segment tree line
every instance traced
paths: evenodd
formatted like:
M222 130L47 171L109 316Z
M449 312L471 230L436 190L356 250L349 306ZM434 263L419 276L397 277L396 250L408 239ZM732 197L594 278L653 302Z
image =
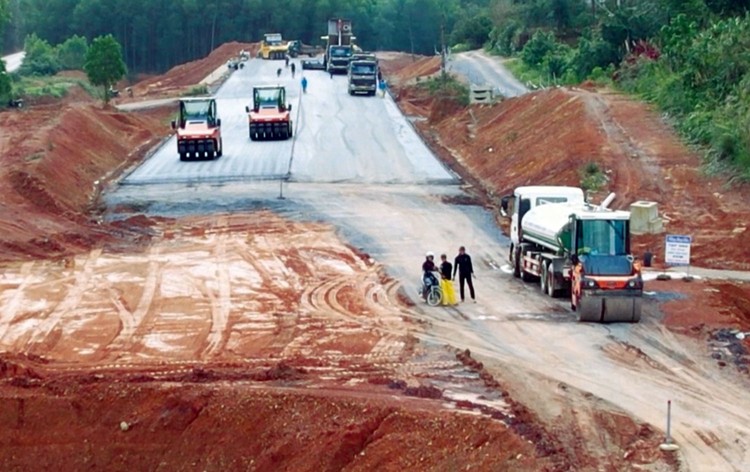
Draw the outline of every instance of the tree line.
M351 18L358 43L366 50L386 49L431 54L473 15L489 9L493 0L275 0L270 2L266 0L0 0L8 5L7 10L11 16L10 27L6 35L6 48L20 48L26 36L32 32L55 47L75 34L90 40L111 33L121 45L125 61L132 71L159 72L177 64L204 56L217 46L228 41L259 41L264 33L279 32L287 39L300 39L306 43L319 44L326 31L326 21L332 17Z

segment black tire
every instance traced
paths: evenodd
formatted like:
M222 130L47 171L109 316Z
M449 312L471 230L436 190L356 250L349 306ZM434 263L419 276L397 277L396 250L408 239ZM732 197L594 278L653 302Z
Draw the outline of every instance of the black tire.
M426 302L430 306L435 306L439 305L442 300L442 294L438 287L432 287L428 290Z
M187 156L186 153L179 153L179 157L180 161L185 161L187 160Z
M540 286L541 290L543 293L547 293L547 280L548 264L543 261L541 264L541 269Z
M520 278L521 274L520 257L520 250L517 248L513 248L511 249L513 256L513 276L517 278Z
M223 139L220 139L219 142L219 148L217 152L215 153L215 157L218 158L223 156Z
M552 298L557 298L560 291L554 288L554 270L551 264L547 264L546 276L546 280L545 284L546 288L546 293Z
M291 138L293 137L293 124L290 120L288 131L288 135L290 139Z

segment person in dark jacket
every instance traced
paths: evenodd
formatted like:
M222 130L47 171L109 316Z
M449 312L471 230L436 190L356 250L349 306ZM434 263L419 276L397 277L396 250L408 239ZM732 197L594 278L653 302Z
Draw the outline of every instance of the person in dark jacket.
M457 272L459 276L460 295L462 303L465 299L464 283L468 285L471 298L476 303L475 293L472 280L473 268L471 257L466 252L464 246L461 246L454 261L453 277L454 279Z

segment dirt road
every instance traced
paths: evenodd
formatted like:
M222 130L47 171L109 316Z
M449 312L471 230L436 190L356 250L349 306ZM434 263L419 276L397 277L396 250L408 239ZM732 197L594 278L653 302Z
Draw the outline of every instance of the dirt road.
M448 67L449 71L464 77L473 85L491 86L501 95L505 97L515 97L527 93L528 89L505 68L498 57L489 55L481 50L477 50L456 54L451 56Z

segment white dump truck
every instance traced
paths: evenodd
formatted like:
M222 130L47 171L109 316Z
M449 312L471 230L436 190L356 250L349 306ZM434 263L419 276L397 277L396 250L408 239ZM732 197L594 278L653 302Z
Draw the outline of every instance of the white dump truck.
M509 260L515 276L527 281L539 280L542 290L553 298L567 292L570 296L572 309L578 312L579 321L604 322L636 322L640 321L643 286L639 264L630 253L630 212L607 209L615 195L610 195L600 206L585 203L582 189L570 187L526 186L517 188L512 196L504 197L502 201L503 214L511 218L511 241Z

